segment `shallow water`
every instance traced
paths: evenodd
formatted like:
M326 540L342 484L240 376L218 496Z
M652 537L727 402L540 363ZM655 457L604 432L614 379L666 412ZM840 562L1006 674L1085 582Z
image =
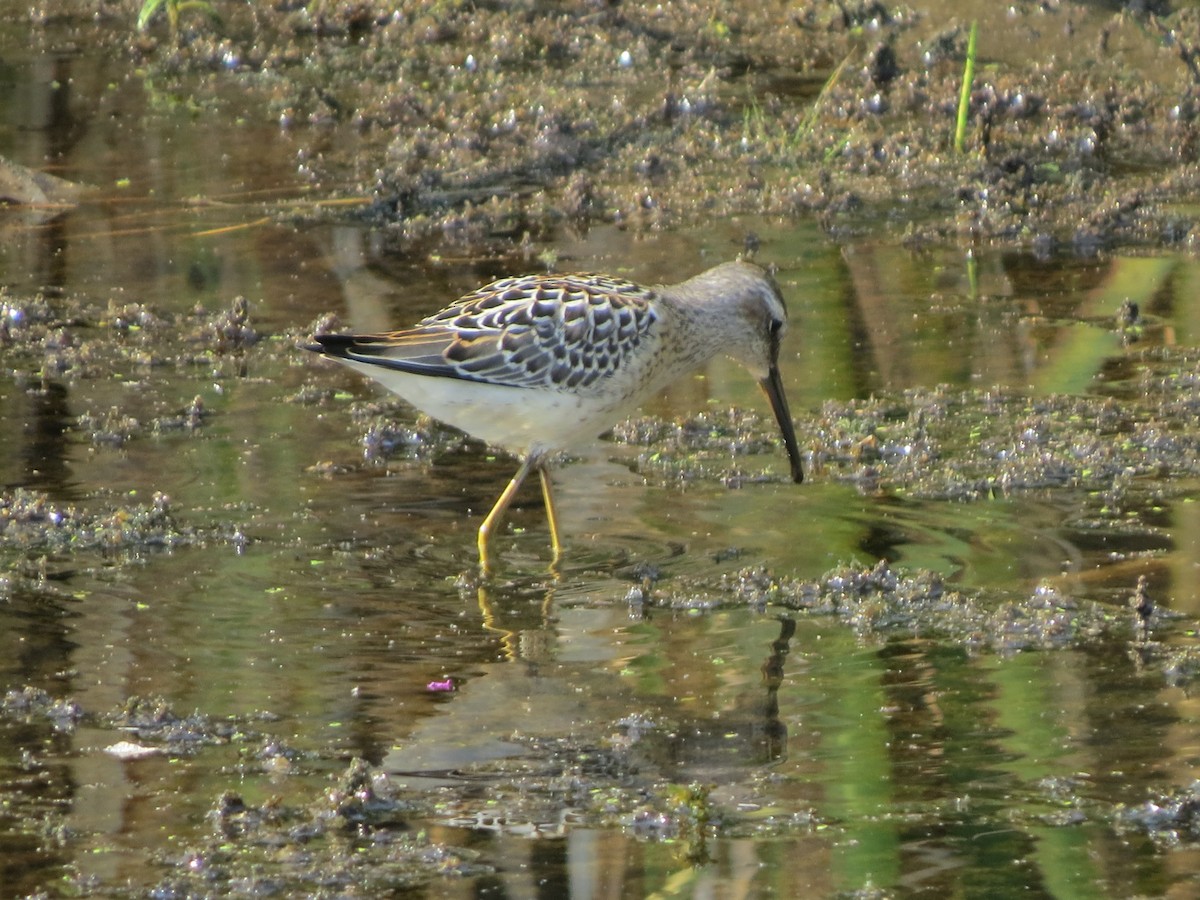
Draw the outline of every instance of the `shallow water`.
M647 281L673 281L735 254L751 230L778 271L794 320L783 363L793 412L802 426L829 414L823 404L928 389L1030 396L1138 396L1154 363L1146 348L1194 346L1196 261L1177 257L1036 258L1012 252L907 249L890 240L833 243L812 221L728 220L699 233L638 234L603 226L497 258L452 246L398 248L357 224L278 225L280 203L311 204L337 188L314 183L286 132L238 118L238 95L198 115L131 75L125 61L72 55L49 62L13 52L6 58L14 92L0 151L32 167L53 152L57 175L95 187L78 208L43 222L9 210L0 258L9 314L50 306L55 346L5 348L0 390L0 483L43 494L52 509L105 518L105 540L47 545L10 536L0 556L0 687L38 689L76 705L68 717L8 698L0 725L0 893L102 896L323 892L495 896L801 896L875 887L903 895L1148 896L1195 889L1196 846L1121 825L1119 810L1192 783L1200 724L1190 694L1123 625L1054 645L1003 649L948 625L890 629L826 611L741 602L724 586L752 567L804 582L850 562L937 573L950 586L998 607L1051 589L1124 623L1139 574L1150 576L1155 602L1181 617L1157 622L1161 645L1189 649L1199 608L1193 483L1182 477L1131 487L1120 521L1096 527L1102 492L1072 483L964 502L843 478L831 463L797 487L780 478L787 462L776 448L718 458L716 475L656 468L652 448L604 439L557 471L568 557L558 578L546 572L547 540L537 492L524 495L499 543L501 577L482 588L474 580L475 529L515 465L391 405L387 415L421 434L427 445L384 457L363 453L376 391L292 348L306 327L327 311L359 329L407 324L494 275L538 267L537 253L552 250L561 269L604 270ZM396 819L307 836L287 829L222 832L222 795L321 819L342 774L356 757L389 774ZM733 364L720 362L657 399L646 412L670 420L738 408L769 415L754 383ZM206 323L243 295L260 342L235 352L216 352ZM170 537L156 542L121 529L166 494ZM1112 323L1127 298L1139 302L1146 324L1137 344L1124 344ZM130 697L167 709L156 728L131 724ZM135 303L168 326L114 324ZM156 752L125 760L107 749L126 739ZM171 425L199 396L205 415L196 426ZM421 866L399 851L411 839L424 853ZM1195 425L1182 417L1163 431L1186 435ZM433 847L463 855L438 864ZM650 571L650 603L636 593Z

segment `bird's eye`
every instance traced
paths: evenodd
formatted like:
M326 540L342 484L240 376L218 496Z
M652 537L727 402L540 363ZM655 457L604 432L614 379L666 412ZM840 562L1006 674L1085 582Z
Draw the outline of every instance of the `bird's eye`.
M769 331L772 336L777 336L785 325L784 321L776 319L771 321L769 325Z

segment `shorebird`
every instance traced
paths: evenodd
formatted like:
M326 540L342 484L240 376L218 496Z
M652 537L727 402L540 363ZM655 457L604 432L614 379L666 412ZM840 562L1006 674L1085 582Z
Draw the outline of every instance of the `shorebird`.
M540 478L555 564L562 558L562 545L548 464L556 454L607 430L661 389L721 353L741 363L763 387L778 423L795 483L804 480L801 456L778 368L779 351L788 321L781 292L770 274L757 265L740 261L721 264L679 284L647 286L600 274L530 275L501 279L481 287L407 330L375 334L318 334L307 347L367 375L426 414L519 457L520 467L479 527L477 545L483 573L491 573L490 538L527 476L536 470Z

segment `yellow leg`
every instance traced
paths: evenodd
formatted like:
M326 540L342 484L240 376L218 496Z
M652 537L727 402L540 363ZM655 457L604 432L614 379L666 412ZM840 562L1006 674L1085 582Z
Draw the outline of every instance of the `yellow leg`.
M484 628L499 635L506 659L512 661L519 658L519 638L518 634L497 624L498 620L495 613L489 593L489 589L486 582L479 584L477 593L479 605L483 618Z
M557 565L562 558L562 547L558 523L558 517L554 500L552 486L549 474L544 467L539 467L539 472L543 496L551 537L553 556L552 565Z
M492 532L499 523L533 466L532 459L527 458L523 462L479 528L477 543L481 567L484 574L490 574L492 570L488 547L488 543Z

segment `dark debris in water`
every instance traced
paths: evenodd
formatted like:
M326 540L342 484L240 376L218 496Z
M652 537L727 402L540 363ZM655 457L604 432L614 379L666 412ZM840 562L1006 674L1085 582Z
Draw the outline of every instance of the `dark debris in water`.
M197 395L186 407L142 420L115 406L101 412L83 412L75 419L73 430L85 435L93 445L119 448L136 439L172 433L196 433L212 415L201 396Z
M1200 843L1200 782L1193 782L1190 786L1170 791L1148 800L1139 805L1118 807L1115 813L1116 824L1120 827L1145 833L1156 843L1167 846L1194 845Z
M178 714L168 702L160 698L131 697L120 710L99 717L99 724L136 739L139 743L160 747L173 756L188 755L204 746L234 742L245 742L255 736L252 724L238 719L215 719L197 712L186 715Z
M0 700L0 716L12 721L48 721L59 731L72 731L80 724L112 733L114 740L136 741L143 746L152 747L176 756L190 754L203 746L247 742L256 739L263 723L272 720L270 716L215 718L196 712L184 715L176 712L170 703L161 698L133 696L121 708L105 712L89 711L70 697L56 697L41 688L27 686L8 690Z
M243 297L234 297L227 308L211 311L198 306L188 314L168 313L137 303L99 303L85 296L42 294L21 298L0 295L0 346L6 349L4 368L33 385L47 378L122 378L133 382L155 367L214 366L221 377L221 359L238 356L261 342L265 336L252 325L250 303Z
M467 439L460 432L453 430L426 416L419 416L409 424L402 424L402 419L412 419L411 408L400 402L386 399L352 404L351 418L355 428L362 430L363 460L369 463L381 463L393 458L428 460L437 454L462 449Z
M263 741L259 729L273 720L270 716L217 718L199 712L183 715L161 698L133 697L122 708L105 713L87 712L71 699L53 697L43 690L31 687L9 690L0 700L0 720L15 723L47 721L58 731L73 731L80 725L112 735L113 745L105 749L134 765L152 751L166 753L178 763L207 748L230 744L241 745L257 770L273 776L276 794L258 804L231 790L216 797L198 837L190 838L185 850L157 850L150 855L159 871L156 881L141 896L161 897L234 896L362 895L423 885L438 879L483 875L491 871L472 850L439 845L408 824L411 814L429 814L428 802L406 799L383 772L358 759L322 786L313 773L327 767L334 759L301 755L270 739ZM56 832L67 843L76 837L55 823L64 810L51 807L43 811L35 831ZM33 771L43 764L37 754L54 750L46 743L24 762ZM93 896L91 883L84 881L72 886L73 896ZM191 823L179 822L180 833L192 833ZM309 777L280 779L291 774ZM99 896L111 896L101 886Z
M318 894L361 896L421 886L433 880L484 875L492 871L469 849L447 847L408 827L405 820L413 807L405 801L383 772L355 759L346 771L334 778L322 794L306 804L278 796L256 805L233 791L220 795L208 816L212 829L210 837L175 855L160 854L158 865L167 872L149 892L160 898L221 895L290 896Z
M892 492L918 498L955 501L990 499L1029 491L1068 489L1098 496L1103 511L1092 524L1113 525L1140 490L1163 490L1165 485L1200 476L1200 405L1195 398L1200 355L1196 350L1144 351L1139 394L1129 402L1093 395L1035 397L997 390L911 389L900 395L824 404L817 416L798 420L797 429L811 476L843 482L871 495ZM668 481L718 480L732 487L743 485L748 468L755 479L784 480L777 446L777 426L767 417L751 412L733 410L723 413L710 412L675 423L652 417L636 417L613 429L616 442L644 448L635 459L639 472ZM1137 522L1124 518L1124 527L1137 527Z
M909 637L945 641L970 651L1008 655L1020 652L1122 647L1141 671L1155 674L1170 686L1188 689L1200 679L1200 622L1155 605L1144 577L1126 604L1116 605L1075 597L1053 584L1044 582L1022 597L950 588L940 573L924 570L902 570L881 561L874 565L844 564L811 581L780 575L761 567L750 567L712 578L686 576L632 589L625 598L636 616L653 607L692 610L711 610L743 605L764 613L780 609L805 615L833 617L863 636L884 640Z
M779 576L761 568L748 568L716 579L680 578L679 583L658 589L652 600L655 605L672 608L707 609L736 604L758 609L779 608L810 614L836 617L861 634L883 637L910 636L944 639L971 650L1008 654L1026 650L1057 650L1134 639L1141 634L1138 616L1126 610L1116 610L1098 602L1073 598L1051 585L1042 584L1025 597L1005 598L947 588L940 574L928 571L902 572L882 561L873 566L843 565L812 581Z
M221 354L247 349L260 339L259 333L251 326L248 303L245 297L237 296L232 302L229 308L219 312L199 327L195 333L195 340L204 345L212 348L213 352ZM201 309L196 312L202 317L207 314Z
M29 298L0 297L4 366L18 390L36 397L52 396L58 382L93 380L138 387L157 382L146 374L157 367L167 366L186 372L202 365L215 381L245 376L247 354L258 354L263 362L284 351L252 326L250 304L240 296L215 313L198 307L183 315L163 312L139 303L94 303L83 297L43 292ZM102 558L106 566L151 552L226 541L243 550L246 540L235 525L192 525L163 491L154 492L150 502L95 496L80 502L53 501L44 493L16 488L0 492L0 552L12 557L1 591L24 578L25 560L40 559L35 577L52 577L57 570ZM78 393L83 412L63 419L65 440L80 440L99 450L124 451L134 442L168 437L201 438L217 412L198 393L185 403L160 397L151 389L124 394L120 405L91 404L86 390Z
M634 417L618 424L612 431L613 439L619 443L647 448L637 456L636 465L644 473L654 473L669 481L717 480L734 489L747 483L787 479L771 475L768 463L761 469L749 468L749 458L756 457L765 463L764 454L773 452L777 439L764 418L752 411L730 408L717 411L708 411L686 419L671 421L651 416Z
M7 719L15 721L30 721L35 719L48 720L57 731L72 731L84 715L82 708L70 699L53 697L43 689L29 686L19 689L9 689L0 700L0 715Z
M214 541L229 540L217 529L201 529L177 523L170 498L164 494L156 494L151 503L107 505L97 502L79 504L51 502L45 494L22 489L0 492L0 551L15 551L25 554L75 554L88 553L112 556L204 544Z

